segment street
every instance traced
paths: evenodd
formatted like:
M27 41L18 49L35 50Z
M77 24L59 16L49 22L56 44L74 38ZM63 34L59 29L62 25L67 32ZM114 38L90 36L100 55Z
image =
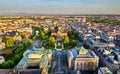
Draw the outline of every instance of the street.
M14 51L19 45L21 43L26 41L26 38L22 39L22 41L15 44L13 48L11 48L11 51ZM8 49L2 51L1 50L0 55L4 54L7 50L10 50Z
M52 65L52 69L51 74L64 74L64 73L63 69L64 71L63 67L62 58L62 55L63 57L62 52L58 51L53 51L53 56Z

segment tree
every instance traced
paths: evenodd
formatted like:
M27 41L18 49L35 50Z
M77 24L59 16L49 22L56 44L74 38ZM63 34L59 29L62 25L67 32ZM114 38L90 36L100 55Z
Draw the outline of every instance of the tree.
M19 44L19 48L24 49L25 47L23 44Z
M8 62L7 61L2 64L2 68L5 69L5 68L8 69L9 67L8 66Z
M25 49L19 47L16 49L16 53L19 53L25 50Z
M9 47L13 47L15 42L14 38L12 37L8 37L7 39L6 37L5 43L6 41L6 45L9 49Z
M14 62L12 60L8 60L6 61L2 64L2 68L7 69L12 68L14 66Z
M13 60L14 60L16 64L20 61L21 58L20 58L19 54L17 54L15 55Z
M23 43L23 44L25 47L26 48L32 43L32 39L28 39L28 40Z
M77 45L77 40L71 40L70 43L71 46L73 47Z
M73 33L69 36L70 38L71 39L77 39L78 37L75 31L70 31Z
M32 39L28 39L28 43L31 44L32 43Z
M72 31L68 31L67 33L69 37L70 36L72 35Z
M26 37L22 34L20 35L22 38L22 39Z
M64 46L65 48L70 46L70 42L69 44L70 40L69 42L69 38L70 37L66 36L64 38Z
M46 30L44 31L45 35L49 35L48 34L50 31L51 30Z
M23 44L25 47L26 48L27 48L29 44L28 43L26 40Z
M36 36L33 36L32 39L35 40L36 40Z
M38 28L39 32L41 32L43 30L40 28Z
M43 41L45 38L45 34L42 30L41 35Z
M66 36L65 35L64 44L68 44L69 42L69 38L70 37Z
M54 37L50 37L49 40L49 44L55 44L56 41Z
M86 49L90 48L89 47L87 44L85 44L82 46Z
M71 35L70 37L71 39L75 39L76 38L75 35Z
M10 50L6 50L5 54L8 58L9 57L14 53Z
M57 36L56 35L52 35L52 38L53 36L56 40Z

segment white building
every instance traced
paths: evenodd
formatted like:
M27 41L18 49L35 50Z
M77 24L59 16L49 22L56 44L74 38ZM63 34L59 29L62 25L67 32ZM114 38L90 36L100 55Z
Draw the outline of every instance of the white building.
M52 51L50 50L44 50L40 48L35 48L32 50L28 50L25 52L24 52L22 60L18 63L17 68L20 69L26 69L27 67L38 66L39 66L40 69L45 67L49 64L47 63L50 62L52 58Z
M2 64L5 60L3 56L0 56L0 64Z
M71 52L70 50L67 55L68 63L69 68L74 68L75 71L94 71L98 68L99 58L94 52L90 50L86 50L86 49L82 47L79 49L75 49L74 51L74 48Z

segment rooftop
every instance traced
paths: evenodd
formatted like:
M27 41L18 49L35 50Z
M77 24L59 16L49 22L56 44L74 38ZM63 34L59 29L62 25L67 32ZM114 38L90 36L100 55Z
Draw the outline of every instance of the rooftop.
M72 49L71 51L68 51L68 54L69 52L68 56L76 58L88 58L97 57L95 53L92 51L88 50L83 47L79 48Z
M101 67L100 70L103 74L114 74L106 67Z
M23 66L26 62L28 60L28 56L24 56L20 62L19 61L18 66Z
M40 65L44 65L45 66L48 60L47 54L46 56L45 54L42 58L42 59L39 65L42 66Z
M79 55L87 55L88 54L87 50L83 47L81 47L79 51Z
M114 47L112 48L115 53L119 55L120 55L120 48L118 47Z
M36 48L32 50L29 50L25 51L24 56L20 62L19 62L17 66L20 66L21 67L25 65L25 63L31 59L32 60L33 59L37 59L41 61L40 64L41 65L45 65L47 63L48 59L47 53L48 54L52 54L52 50L41 50L41 48ZM44 54L45 53L47 54Z

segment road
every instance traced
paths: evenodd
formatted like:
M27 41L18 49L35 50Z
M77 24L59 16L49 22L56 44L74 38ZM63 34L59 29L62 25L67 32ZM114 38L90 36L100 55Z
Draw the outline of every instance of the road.
M32 41L32 44L26 49L31 49L35 47L33 46L40 47L40 40L35 40L37 41ZM15 65L14 68L17 72L17 65ZM13 69L10 69L7 73L7 74L11 72ZM24 40L23 41L23 42L27 40L26 39ZM18 45L19 45L19 44L18 43ZM17 49L17 46L16 47ZM16 72L16 74L17 74L17 73Z
M41 44L40 40L35 40L37 41L32 41L32 47L31 48L35 47L34 46L38 48L42 45Z
M21 39L23 40L15 44L13 48L11 48L11 51L13 51L18 47L20 43L24 42L28 39L27 38L23 38L25 39ZM0 55L4 54L8 49L5 50L1 51L0 50ZM33 36L34 34L34 28L33 30Z
M56 51L56 60L55 58L56 62L55 73L56 74L64 74L63 71L63 70L62 57L62 52Z
M63 57L62 52L54 50L53 53L53 58L51 63L52 67L52 69L51 74L64 74L63 69L64 71L63 67L62 60L62 55Z
M53 54L51 64L51 69L52 67L51 72L51 74L68 74L67 60L66 57L66 51L64 50L61 51L53 50Z
M11 47L11 51L14 51L19 45L21 43L27 40L26 39L25 37L21 42L16 43L12 49ZM0 54L1 55L5 53L8 49L1 51Z
M65 74L68 74L68 69L67 62L67 58L66 54L67 56L66 52L68 51L64 50L62 52L63 58L61 58L65 61L63 62L64 64L64 68Z

